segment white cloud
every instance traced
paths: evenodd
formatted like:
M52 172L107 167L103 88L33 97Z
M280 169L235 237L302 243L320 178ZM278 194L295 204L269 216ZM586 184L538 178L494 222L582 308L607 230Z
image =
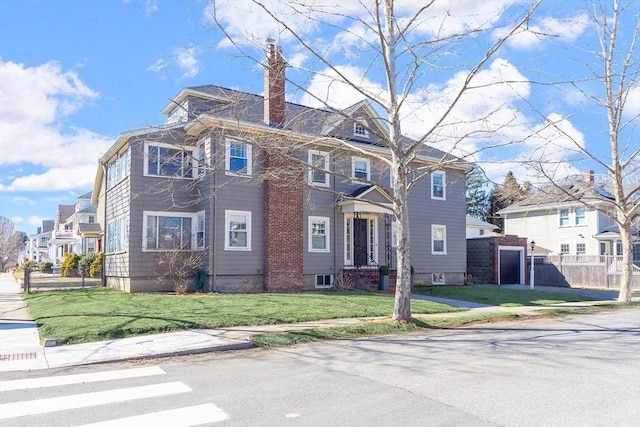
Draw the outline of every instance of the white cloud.
M325 70L314 75L305 93L300 100L302 104L314 107L321 108L327 105L338 108L344 108L353 105L366 97L352 86L342 82L338 72L344 76L348 80L357 82L359 87L367 91L375 96L382 96L384 92L384 88L378 84L367 80L363 75L363 70L354 66L337 66L335 70Z
M27 221L29 225L34 227L38 227L42 226L42 221L46 220L50 220L53 218L48 217L36 216L34 215L29 217Z
M19 216L12 216L10 219L13 223L18 224L19 224L24 222L24 218L23 218Z
M190 47L174 48L173 50L170 59L161 58L151 65L147 66L146 72L165 73L172 65L178 68L181 74L180 78L186 78L195 77L200 71L200 63L197 57L200 53L200 48L196 46L188 46ZM167 76L162 75L162 79Z
M635 119L637 120L640 115L640 86L637 86L631 89L630 89L627 97L625 106L623 114L626 119Z
M12 202L15 204L20 205L27 205L32 206L36 204L36 201L27 197L19 196L12 198Z
M9 184L5 181L0 187L0 191L20 190L29 191L37 189L70 189L87 186L85 181L94 179L98 157L113 143L111 139L82 128L64 128L61 120L82 108L87 101L98 97L98 93L86 86L75 71L64 71L57 62L49 62L33 68L9 61L5 62L0 57L0 143L2 147L1 165L15 165L13 172L29 173L24 165L31 164L46 169L41 175L13 176ZM83 172L92 170L88 176L75 175L70 171ZM68 171L66 176L55 171Z
M345 51L362 46L367 40L373 41L376 35L366 30L365 24L372 25L371 14L373 7L363 7L362 2L353 1L317 0L299 0L295 2L287 2L280 0L266 0L261 2L264 8L250 2L231 0L218 0L209 4L205 10L205 21L212 24L219 22L236 44L251 45L261 48L268 37L276 39L280 45L294 40L291 30L307 41L330 51ZM511 5L519 3L521 0L496 0L488 1L466 0L442 0L435 2L414 21L412 36L419 37L444 38L470 31L487 29L496 23ZM395 5L395 12L401 26L420 9L424 6L424 2L407 1ZM318 37L321 27L320 22L333 26L333 41ZM272 14L286 23L287 28L277 23L270 14ZM220 42L221 47L231 47L232 43L226 39Z
M185 48L178 48L174 49L175 62L182 72L182 78L194 77L199 73L200 69L199 63L196 57L199 52L198 48L194 46L192 46Z
M530 49L538 46L546 40L552 39L556 39L563 42L571 42L577 39L587 29L590 24L589 16L585 14L582 14L562 19L558 19L550 17L544 17L537 22L524 28L515 34L508 40L507 44L515 48L522 49ZM502 37L506 34L504 29L498 29L493 32L496 39Z
M78 188L92 188L97 168L96 164L87 164L62 168L52 168L41 174L33 174L17 178L8 185L0 185L0 191L59 191Z
M148 0L146 1L145 10L145 15L148 16L158 11L158 0Z

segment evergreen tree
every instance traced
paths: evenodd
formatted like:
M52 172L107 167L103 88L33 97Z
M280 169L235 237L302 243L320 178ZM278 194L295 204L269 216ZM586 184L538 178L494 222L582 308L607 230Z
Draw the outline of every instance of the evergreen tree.
M504 219L498 215L497 212L522 200L529 196L532 191L532 187L530 183L526 182L521 186L511 171L506 174L503 184L500 186L494 186L489 196L489 213L487 221L499 227L498 232L502 233L504 230Z
M484 172L479 166L466 173L466 213L475 218L485 221L489 213L489 194L487 193L488 181Z

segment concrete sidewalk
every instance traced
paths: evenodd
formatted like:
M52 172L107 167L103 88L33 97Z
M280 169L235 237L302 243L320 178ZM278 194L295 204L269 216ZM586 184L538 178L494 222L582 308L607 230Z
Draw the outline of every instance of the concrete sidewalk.
M41 341L49 337L39 337L35 322L31 319L22 296L20 287L10 273L0 273L0 371L33 370L145 358L192 354L227 350L251 348L251 336L271 332L293 332L331 326L352 325L382 318L359 318L337 319L291 324L255 326L246 326L175 332L82 344L47 347L41 345ZM465 312L435 314L418 316L422 318L446 317L480 313L508 313L535 314L546 307L538 306L514 307L496 307L418 295L413 295L417 299L425 299L457 306L471 308ZM566 303L546 308L586 306L601 303L602 301L580 303Z

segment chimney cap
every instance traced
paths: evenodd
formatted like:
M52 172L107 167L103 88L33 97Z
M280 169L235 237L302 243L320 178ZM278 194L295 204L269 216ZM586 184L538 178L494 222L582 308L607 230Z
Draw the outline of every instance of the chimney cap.
M276 40L271 37L270 37L266 39L267 44L274 44L275 41Z

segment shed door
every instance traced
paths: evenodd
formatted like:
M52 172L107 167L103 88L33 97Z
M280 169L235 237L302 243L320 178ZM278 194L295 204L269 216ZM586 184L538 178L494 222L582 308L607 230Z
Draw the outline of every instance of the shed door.
M520 260L521 252L514 250L500 250L500 284L520 284L521 271Z

